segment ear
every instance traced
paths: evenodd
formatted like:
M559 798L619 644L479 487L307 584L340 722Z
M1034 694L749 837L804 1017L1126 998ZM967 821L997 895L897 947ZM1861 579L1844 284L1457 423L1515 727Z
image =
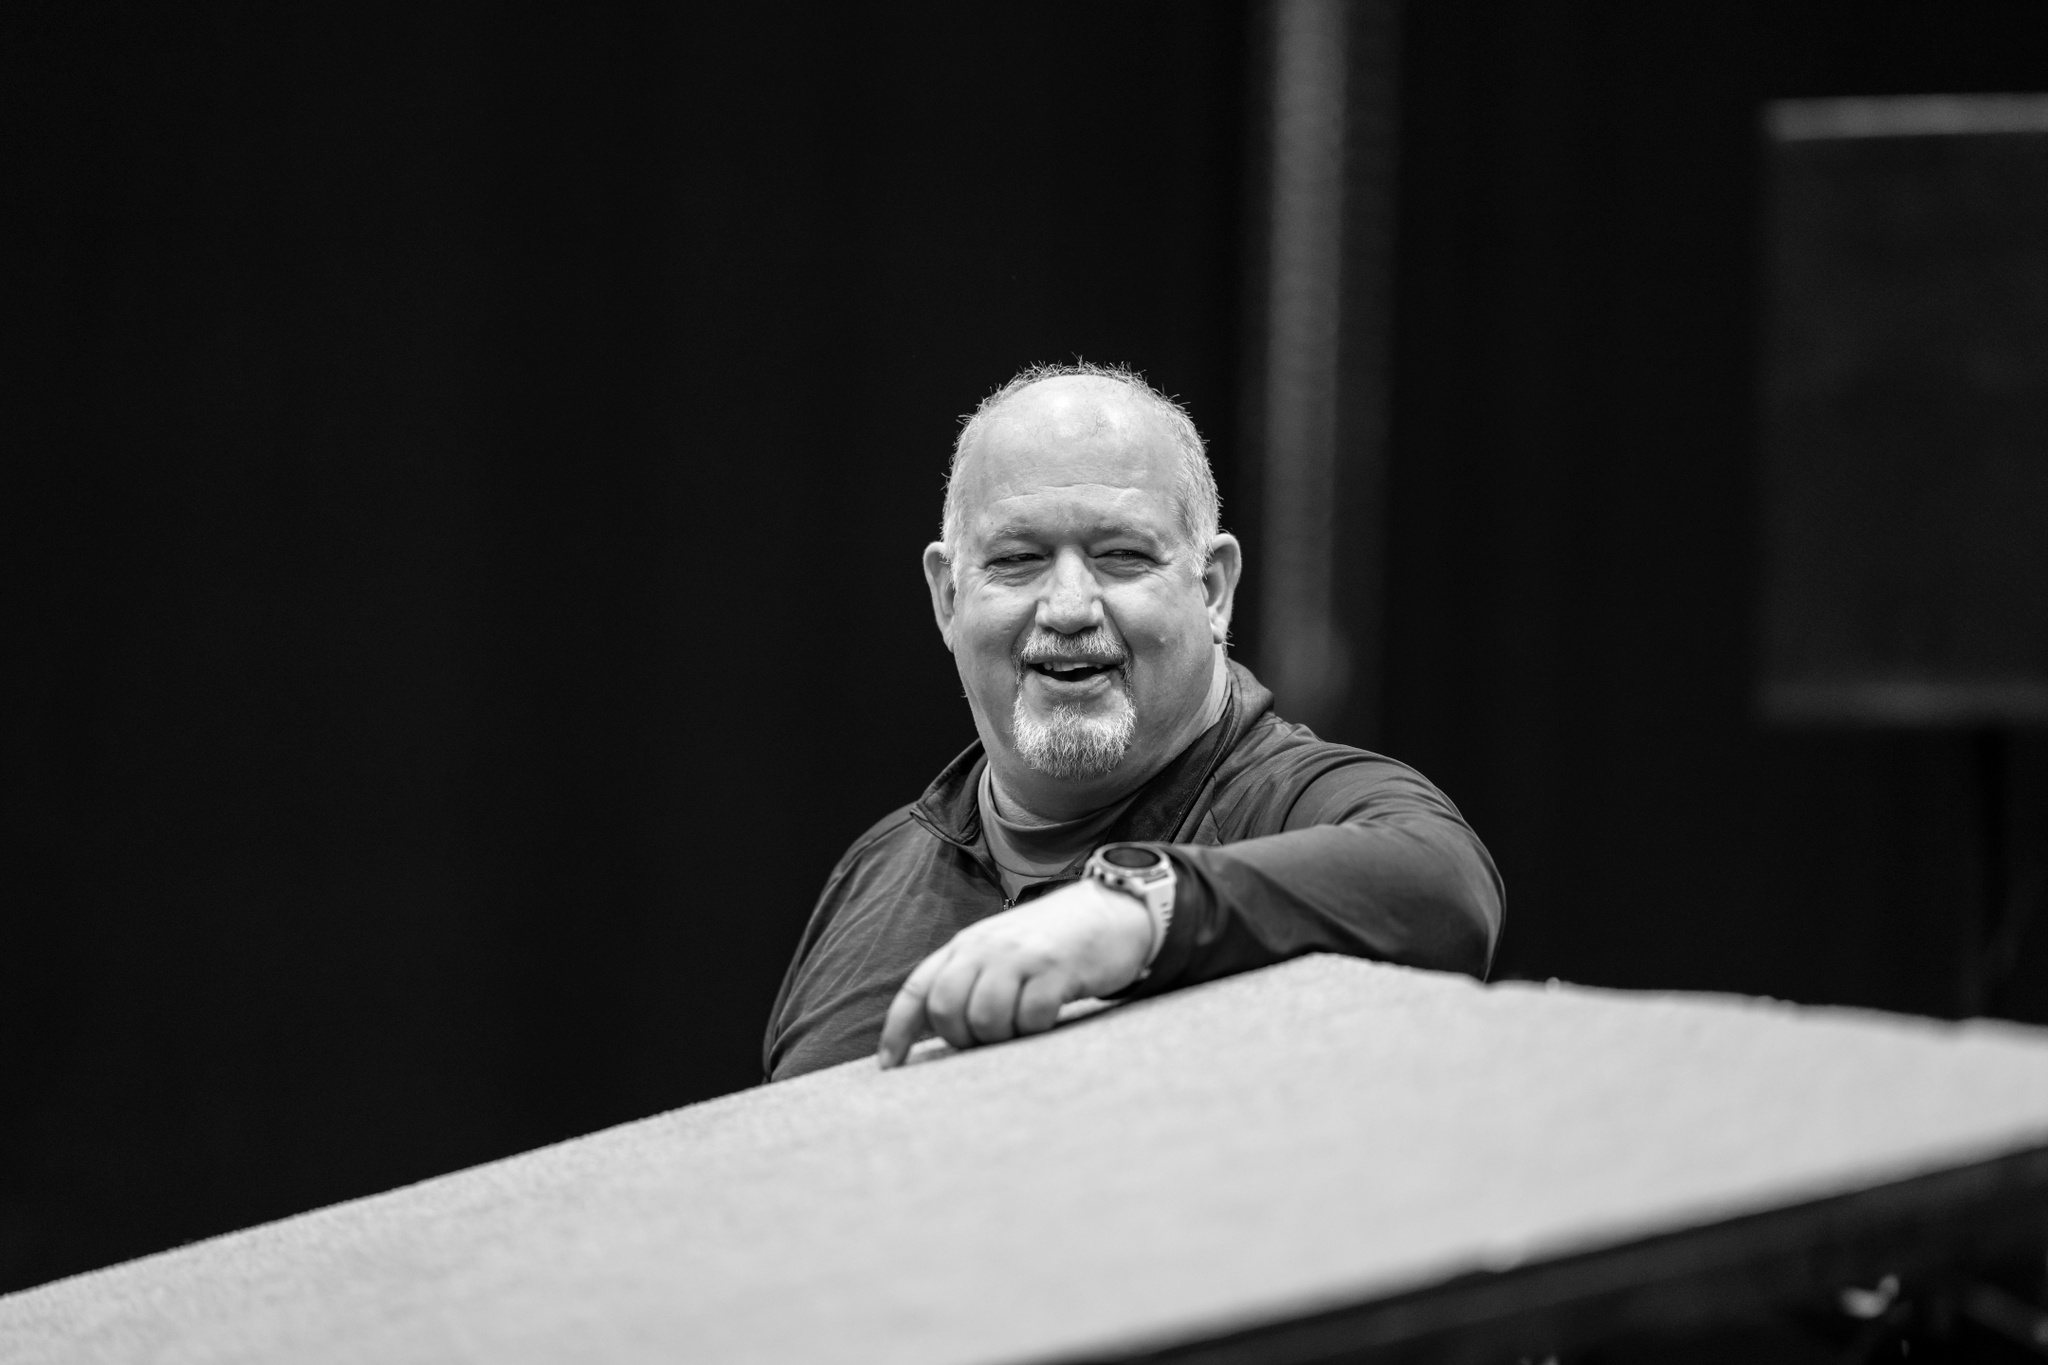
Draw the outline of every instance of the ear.
M1236 591L1242 571L1242 553L1240 544L1233 535L1219 534L1209 541L1208 560L1202 574L1202 584L1213 643L1227 644Z
M923 568L931 597L935 620L948 649L952 647L951 632L955 606L956 585L950 561L943 543L933 542L925 547L923 554Z

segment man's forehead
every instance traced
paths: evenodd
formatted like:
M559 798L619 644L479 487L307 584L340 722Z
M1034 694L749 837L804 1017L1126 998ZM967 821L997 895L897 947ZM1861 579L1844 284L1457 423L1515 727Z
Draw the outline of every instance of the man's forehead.
M1170 430L1150 406L1135 400L1126 385L1088 376L1067 376L1030 386L989 416L956 472L970 516L988 503L1060 489L1097 490L1102 497L1120 490L1170 495L1179 457Z

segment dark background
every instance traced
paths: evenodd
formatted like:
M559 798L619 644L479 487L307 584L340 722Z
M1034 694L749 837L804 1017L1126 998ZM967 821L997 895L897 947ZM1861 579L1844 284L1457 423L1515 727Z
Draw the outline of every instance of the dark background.
M15 10L0 45L6 550L5 947L0 952L0 1289L29 1283L479 1161L753 1083L768 1003L818 883L851 836L915 793L972 732L918 579L955 417L1027 361L1126 360L1187 401L1213 444L1229 525L1253 533L1257 464L1238 437L1258 285L1257 16L1242 6L1161 4L589 7L520 22L477 5ZM2048 29L2032 5L1440 3L1411 4L1404 47L1385 722L1370 740L1441 782L1492 846L1511 889L1504 972L1948 1012L1956 1003L1956 921L1977 895L1976 800L1967 736L1770 732L1754 718L1758 103L1767 96L2048 88ZM2048 1019L2048 944L2030 945L2006 1010ZM2039 796L2042 750L2025 742L2018 783Z

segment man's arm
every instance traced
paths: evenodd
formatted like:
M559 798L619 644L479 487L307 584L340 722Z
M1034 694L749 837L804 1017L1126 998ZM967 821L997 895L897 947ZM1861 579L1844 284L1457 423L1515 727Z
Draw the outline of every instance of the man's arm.
M1436 789L1408 769L1381 760L1362 758L1327 771L1306 786L1276 834L1217 846L1167 845L1180 873L1173 924L1151 973L1133 994L1151 994L1260 967L1309 952L1324 951L1485 976L1504 918L1500 876L1476 836Z
M1321 950L1484 976L1503 920L1501 881L1481 843L1445 798L1410 769L1364 755L1313 778L1292 801L1278 833L1222 845L1163 845L1180 875L1172 925L1148 976L1138 980L1150 942L1150 920L1138 900L1086 880L975 924L921 963L891 1006L879 1051L884 1065L896 1065L926 1027L958 1046L997 1041L1050 1028L1060 1004L1091 995L1150 995Z

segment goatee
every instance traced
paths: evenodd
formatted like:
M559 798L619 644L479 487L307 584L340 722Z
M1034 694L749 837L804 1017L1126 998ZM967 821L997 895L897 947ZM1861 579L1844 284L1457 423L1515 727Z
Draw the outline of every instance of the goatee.
M1105 630L1078 637L1061 637L1049 632L1035 632L1020 650L1019 682L1013 707L1013 739L1019 755L1031 769L1058 779L1095 778L1114 772L1126 755L1135 733L1136 713L1127 671L1128 653ZM1033 714L1025 701L1025 664L1074 657L1117 660L1108 710L1078 708L1064 704L1054 705L1049 715Z
M1127 752L1135 732L1136 714L1127 693L1118 689L1114 708L1110 714L1088 714L1066 705L1056 706L1048 718L1031 715L1020 693L1013 710L1013 736L1019 754L1031 769L1055 778L1068 779L1101 777L1115 770Z

